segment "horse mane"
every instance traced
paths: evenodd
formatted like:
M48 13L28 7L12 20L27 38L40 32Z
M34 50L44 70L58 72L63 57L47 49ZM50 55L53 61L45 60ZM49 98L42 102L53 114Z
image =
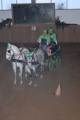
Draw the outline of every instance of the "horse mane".
M11 45L11 49L16 53L20 54L20 51L18 47L12 44Z

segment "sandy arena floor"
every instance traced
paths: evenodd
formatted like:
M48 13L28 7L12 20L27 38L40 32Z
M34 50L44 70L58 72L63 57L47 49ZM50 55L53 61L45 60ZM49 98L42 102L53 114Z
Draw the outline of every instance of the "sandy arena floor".
M23 78L23 85L20 85L20 82L18 77L17 80L18 80L16 85L13 84L13 80L14 76L11 62L10 62L5 59L6 47L4 47L0 45L0 120L80 120L80 44L62 44L61 63L61 65L57 68L54 67L52 72L48 72L47 67L44 72L44 76L43 80L39 79L39 77L37 78L38 84L37 88L36 86L35 88L34 85L30 86L28 84L29 80L24 78L24 75ZM55 97L54 93L60 82L61 86L61 97L57 98L58 97Z

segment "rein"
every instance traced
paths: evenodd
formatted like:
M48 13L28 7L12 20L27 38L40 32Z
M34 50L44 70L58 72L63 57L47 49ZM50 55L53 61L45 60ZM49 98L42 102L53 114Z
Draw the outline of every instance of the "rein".
M25 54L26 51L22 52L19 54L15 54L13 50L11 49L15 55L13 56L19 56L17 55ZM11 56L12 55L6 54L7 55Z
M10 51L12 50L13 54L14 55L11 55L11 51L9 55L8 53L5 54L11 56L11 61L13 62L17 62L25 64L30 63L33 65L36 65L40 63L38 62L40 61L35 61L35 55L37 59L38 60L38 57L36 53L37 49L34 49L34 50L31 56L27 54L26 56L26 54L27 50L25 50L17 54L15 53L13 49L9 49L11 50ZM20 55L24 54L25 56L25 57L29 58L27 57L32 57L34 61L27 61L27 58L26 61L18 59L20 58ZM17 60L15 57L17 56L19 56ZM7 50L7 52L8 52L8 51Z

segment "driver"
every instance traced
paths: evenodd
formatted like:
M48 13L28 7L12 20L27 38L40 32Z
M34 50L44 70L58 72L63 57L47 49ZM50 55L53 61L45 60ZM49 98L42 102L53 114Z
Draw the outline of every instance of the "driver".
M47 44L48 46L50 42L50 38L48 34L47 35L47 30L45 28L43 31L43 35L42 33L37 40L37 43L39 43L39 47L42 47L45 52L47 48Z

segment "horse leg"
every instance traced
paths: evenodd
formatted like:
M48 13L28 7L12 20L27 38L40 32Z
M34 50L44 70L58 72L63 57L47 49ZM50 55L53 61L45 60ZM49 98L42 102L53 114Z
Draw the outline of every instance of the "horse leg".
M23 83L22 78L23 70L23 66L20 67L19 75L21 80L20 84L22 85Z
M29 74L27 74L29 70L28 71L29 68L26 64L25 66L25 77L27 80L27 75Z
M39 66L37 66L36 69L36 76L38 76L38 72Z
M16 75L17 70L17 66L16 63L13 62L12 65L13 65L14 77L15 75L14 80L14 84L16 84L16 77L17 73Z
M27 85L32 85L32 74L30 73L28 73L29 77L29 84Z
M36 68L33 69L34 77L34 86L36 87L37 86L36 75Z
M32 85L32 77L31 70L28 66L27 64L25 67L25 76L26 78L28 73L29 76L29 81L30 79L29 84L30 85Z
M42 80L43 76L43 72L44 68L42 64L40 68L41 70L40 69L41 74L40 72L40 77Z

